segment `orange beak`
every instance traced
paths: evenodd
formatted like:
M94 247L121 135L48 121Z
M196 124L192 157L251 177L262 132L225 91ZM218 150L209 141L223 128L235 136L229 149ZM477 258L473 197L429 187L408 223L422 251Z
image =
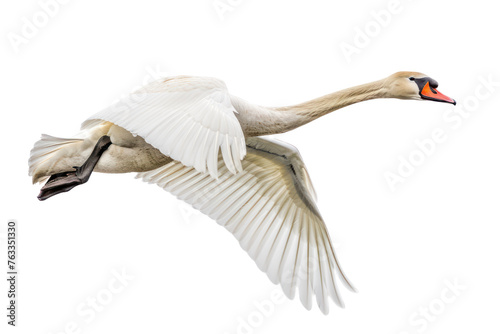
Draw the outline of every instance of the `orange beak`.
M429 82L428 81L422 89L421 89L419 93L423 100L424 99L431 100L433 101L449 103L456 105L456 101L453 99L441 93L435 89L431 87L430 86Z

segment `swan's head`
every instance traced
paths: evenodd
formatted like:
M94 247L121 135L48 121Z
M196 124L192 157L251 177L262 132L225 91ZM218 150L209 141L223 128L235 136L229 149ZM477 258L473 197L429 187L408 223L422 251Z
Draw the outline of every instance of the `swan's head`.
M456 101L453 99L443 94L436 90L438 86L438 82L422 73L414 72L397 72L387 78L384 82L390 97L401 99L426 100L449 103L456 105Z

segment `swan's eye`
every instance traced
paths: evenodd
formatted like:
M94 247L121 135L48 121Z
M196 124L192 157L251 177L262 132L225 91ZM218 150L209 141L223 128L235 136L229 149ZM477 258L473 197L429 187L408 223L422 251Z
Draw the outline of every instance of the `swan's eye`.
M409 77L409 80L414 81L416 79L413 77Z

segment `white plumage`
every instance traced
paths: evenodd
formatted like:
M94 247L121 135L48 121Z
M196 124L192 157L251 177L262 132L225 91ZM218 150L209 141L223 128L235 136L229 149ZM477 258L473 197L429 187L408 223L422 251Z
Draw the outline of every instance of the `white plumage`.
M255 137L288 131L350 104L377 98L423 99L419 86L427 80L437 87L437 83L419 72L399 72L385 79L339 91L313 100L289 107L271 108L253 105L240 98L230 95L223 81L212 78L182 76L163 79L148 85L116 104L92 116L83 123L81 132L70 140L43 135L31 151L29 174L36 183L50 177L38 197L43 200L86 182L92 171L110 173L139 172L138 177L147 182L157 184L218 222L235 236L243 248L274 283L280 283L286 295L292 299L298 288L301 301L307 309L311 309L313 294L322 313L328 313L328 296L343 307L336 281L338 277L349 290L355 291L340 268L325 224L315 203L315 193L305 166L297 150L289 144ZM451 103L456 102L434 90L426 90L426 99ZM76 172L73 166L81 166Z
M220 176L218 181L178 162L173 161L155 170L137 174L146 182L155 183L216 221L230 231L239 241L241 246L255 261L260 269L265 272L273 283L281 283L284 293L292 299L298 286L300 299L307 309L311 308L312 297L315 293L318 305L324 313L328 312L328 295L340 306L344 306L334 280L337 275L348 288L354 291L338 264L326 227L314 201L312 188L303 162L297 150L283 145L279 142L250 137L247 141L247 157L242 161L243 171L235 175L228 170L223 161L219 158L219 168Z
M229 171L234 174L241 169L241 161L244 157L246 152L244 134L237 119L225 83L215 78L181 76L183 77L167 78L154 82L115 104L90 117L82 126L83 130L91 127L103 120L111 122L126 129L135 135L139 135L152 145L160 150L163 154L194 168L201 172L208 171L212 177L217 178L217 160L219 149Z

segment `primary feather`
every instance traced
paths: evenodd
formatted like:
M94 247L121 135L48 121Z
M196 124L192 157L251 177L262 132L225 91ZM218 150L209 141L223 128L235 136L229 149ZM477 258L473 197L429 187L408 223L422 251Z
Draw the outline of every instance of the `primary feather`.
M210 217L230 231L239 241L242 247L275 284L280 283L284 292L289 298L293 298L298 287L301 302L310 310L313 295L316 295L316 300L323 313L328 313L328 296L332 298L337 305L344 306L336 285L336 276L350 289L354 289L343 273L337 261L326 227L315 203L312 186L304 164L297 150L289 145L260 138L248 138L247 143L247 155L242 162L242 171L235 175L231 173L220 156L218 162L219 180L215 180L208 175L200 172L177 161L173 161L154 170L136 175L147 182L156 184Z

